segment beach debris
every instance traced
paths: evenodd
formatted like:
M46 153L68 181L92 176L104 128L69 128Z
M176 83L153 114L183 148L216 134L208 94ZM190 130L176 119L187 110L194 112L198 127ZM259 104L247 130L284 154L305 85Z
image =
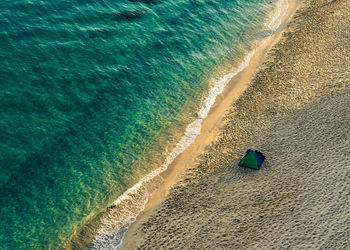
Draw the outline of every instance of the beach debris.
M265 159L265 157L261 152L254 150L248 149L245 155L241 158L239 164L237 165L241 166L254 169L259 170L261 165Z
M113 209L117 207L115 204L113 204L109 206L108 205L107 209Z

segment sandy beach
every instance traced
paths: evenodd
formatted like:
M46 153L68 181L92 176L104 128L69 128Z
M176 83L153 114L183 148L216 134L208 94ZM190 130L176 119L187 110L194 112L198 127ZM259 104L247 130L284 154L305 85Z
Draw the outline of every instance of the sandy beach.
M119 249L204 249L278 249L282 248L301 249L350 249L350 59L350 2L346 0L305 0L300 3L298 9L285 28L279 39L268 52L249 82L249 87L237 100L231 97L228 110L216 108L220 118L214 130L219 135L211 139L211 143L199 157L195 155L190 162L179 159L175 162L185 173L180 179L175 177L178 168L174 167L167 173L170 180L161 191L153 197L153 201L132 225ZM248 148L256 149L264 153L266 160L259 171L238 167L238 161ZM193 147L186 150L187 157L193 153ZM210 132L203 126L202 136Z

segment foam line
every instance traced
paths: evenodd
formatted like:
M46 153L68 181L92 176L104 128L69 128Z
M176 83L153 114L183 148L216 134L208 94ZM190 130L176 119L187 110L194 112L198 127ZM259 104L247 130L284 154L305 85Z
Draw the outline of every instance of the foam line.
M288 8L288 0L282 0L278 1L277 5L275 8L275 14L271 16L271 20L264 25L270 30L275 31L279 28L282 23L282 20L286 13Z
M153 171L140 180L140 181L121 195L110 207L116 208L125 207L128 202L128 213L121 216L118 213L118 218L114 218L113 213L99 222L103 225L97 233L92 248L95 249L114 249L121 244L127 228L135 219L140 212L143 211L145 205L148 201L148 197L152 194L145 190L144 186L152 182L152 180L166 170L173 161L179 155L195 141L196 137L200 134L202 126L202 121L207 117L211 107L215 103L216 97L222 93L224 89L231 79L247 67L256 50L253 50L247 55L239 66L233 70L233 72L225 75L217 81L207 97L204 101L199 113L197 119L187 126L183 136L166 158L161 167ZM114 228L116 224L121 225L113 230L107 230ZM137 198L138 202L135 202L135 195ZM124 231L121 233L117 231ZM130 201L132 205L130 206Z
M113 213L99 222L104 225L98 230L91 249L114 249L121 244L128 227L134 222L137 216L144 208L151 193L144 187L151 183L156 177L160 178L160 174L165 171L178 155L179 155L195 141L196 137L200 134L202 126L202 121L207 117L212 106L215 102L217 96L221 94L231 79L246 68L257 49L250 51L237 68L233 69L231 73L225 75L217 81L204 101L198 115L197 119L187 126L183 136L166 158L161 167L153 171L140 180L140 181L121 195L110 207L117 208L123 207L127 208L124 214L118 213L118 216L113 216ZM286 13L288 6L288 0L280 0L277 4L275 13L265 25L269 29L275 31L278 29L282 22L282 18Z

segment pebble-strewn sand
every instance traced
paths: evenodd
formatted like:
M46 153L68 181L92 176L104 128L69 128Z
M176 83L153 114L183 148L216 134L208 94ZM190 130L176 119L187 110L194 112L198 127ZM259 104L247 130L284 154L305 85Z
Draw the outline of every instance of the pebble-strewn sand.
M146 248L205 249L268 249L279 248L304 249L309 247L313 249L350 249L350 0L305 0L297 12L280 40L269 53L265 62L252 82L250 87L232 107L226 118L226 126L216 143L210 147L199 165L190 170L187 177L175 186L164 202L143 219L142 223L127 236L121 248L127 249ZM247 148L259 149L268 157L259 171L237 167L239 158Z

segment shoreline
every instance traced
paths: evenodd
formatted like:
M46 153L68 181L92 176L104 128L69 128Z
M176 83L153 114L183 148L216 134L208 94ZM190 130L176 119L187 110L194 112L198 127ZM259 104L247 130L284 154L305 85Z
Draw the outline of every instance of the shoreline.
M225 114L230 108L232 104L239 98L241 94L249 88L249 83L255 75L255 74L269 49L278 41L288 21L297 9L299 0L288 0L288 8L285 14L282 18L282 22L274 34L263 40L261 44L253 51L251 51L252 55L247 66L232 78L221 93L216 96L216 100L211 107L207 117L203 118L201 131L193 143L188 146L185 151L178 155L165 171L160 174L164 180L161 186L157 190L153 192L145 207L145 210L157 205L166 197L170 190L183 176L187 170L195 165L198 160L197 158L205 152L207 147L216 141L219 133L224 125Z
M298 63L295 58L300 54L290 54L291 50L297 52L303 48L313 50L307 43L300 43L303 47L299 48L287 39L295 38L295 34L300 35L302 31L295 31L296 27L299 29L305 28L308 33L314 34L314 38L320 36L325 40L330 39L319 34L317 30L311 28L320 20L324 20L327 18L318 13L321 7L328 6L336 1L322 1L314 0L310 1L304 1L294 16L282 37L280 31L277 44L273 43L262 51L266 53L268 49L272 47L272 51L269 52L262 63L258 61L255 69L251 71L251 77L256 76L253 80L253 87L249 88L250 91L243 92L243 96L239 97L237 103L231 108L231 104L235 99L231 99L233 94L232 86L234 81L240 79L244 78L244 73L237 75L235 80L232 81L221 97L218 97L216 102L213 106L210 114L219 114L216 120L212 118L208 117L203 124L201 135L198 136L197 141L175 160L172 166L165 172L166 184L154 194L144 210L139 216L134 224L130 227L120 248L123 249L129 249L136 248L136 245L145 247L160 246L157 242L169 247L179 247L179 245L168 245L177 241L182 236L181 242L190 247L187 243L195 240L194 235L189 239L187 235L191 235L188 228L201 230L196 223L201 225L211 232L210 236L217 234L210 231L214 228L217 230L223 225L217 225L214 227L209 227L212 222L207 220L203 216L212 216L204 213L208 209L218 217L218 212L217 204L210 203L205 209L193 214L193 210L198 210L202 205L194 204L193 201L204 201L210 197L214 200L218 199L217 203L222 203L226 206L230 205L242 210L242 207L227 200L229 198L221 193L225 190L239 200L243 198L244 203L244 193L239 188L237 192L242 196L236 195L226 188L236 188L240 185L251 187L247 191L250 195L254 195L251 191L255 189L249 181L256 179L259 174L265 172L271 174L275 178L279 178L271 172L273 167L277 168L274 157L269 155L264 169L258 173L250 173L249 170L235 170L233 174L230 169L246 146L252 147L253 146L272 151L278 155L275 148L259 139L255 142L242 143L242 145L238 145L240 139L252 139L251 135L247 134L248 124L252 126L254 131L272 144L279 140L284 142L283 133L289 134L283 126L294 132L295 128L289 128L287 125L296 121L302 124L305 123L305 117L308 112L312 112L320 106L323 106L320 100L329 105L334 105L334 100L326 94L322 94L318 94L316 90L324 88L317 85L311 87L305 84L299 83L299 76L289 72L285 73L284 65L290 69L291 62L298 66ZM298 187L287 181L291 178L299 182L310 189L314 188L298 179L299 175L305 175L305 173L295 170L290 174L278 167L278 174L285 177L284 181L278 184L290 188L290 193L275 194L272 188L276 185L272 184L274 179L264 176L264 181L265 187L257 186L262 189L267 188L267 193L273 197L277 195L277 200L284 201L283 195L290 195L293 199L288 201L285 206L272 202L272 208L278 206L281 211L283 216L287 216L294 226L293 218L290 218L290 211L294 211L298 204L293 208L289 207L291 201L300 199ZM258 108L258 113L255 117L260 119L263 124L259 124L249 116L247 121L240 121L240 126L232 123L237 122L237 117L246 115L238 108L243 108L245 101L252 106L247 107L249 112L253 112L254 106ZM312 61L307 61L308 54L300 52L303 60L300 67L295 67L297 72L304 76L303 70L310 70L302 64L305 61L312 65ZM258 191L260 196L264 198L262 202L255 204L256 208L262 206L261 212L269 212L269 202L264 200L265 195ZM276 83L269 82L269 75L272 75L281 85L284 80L294 88L285 90L288 86L277 86ZM262 237L254 241L251 246L263 246L268 243L264 240L265 235L257 234ZM234 223L239 223L240 219L234 217L235 211L221 211L230 214ZM249 100L250 96L260 97L263 103L262 104ZM164 235L171 226L178 234ZM268 93L263 87L268 87L272 93L280 91L281 96ZM186 212L197 218L193 223L188 221L192 217L186 217ZM224 221L216 217L222 224L234 226L231 222ZM223 183L218 182L219 179L225 180L228 175L231 178L229 183L222 181ZM229 113L224 116L227 109L222 109L223 104L230 108ZM266 131L278 137L274 140L270 138ZM311 29L308 27L300 27L302 22L307 22ZM219 138L210 138L212 134L218 134L221 129ZM264 217L259 217L259 223L265 223ZM292 116L297 114L304 119L298 119ZM211 119L212 126L204 125ZM180 178L178 177L184 173L187 168L186 176ZM293 144L287 147L301 147L302 146ZM230 245L237 247L245 246L244 242L240 245ZM291 81L288 77L300 84L301 87ZM208 145L212 142L209 149L205 149L204 145ZM305 39L310 42L307 37L303 36L299 40ZM289 42L291 49L287 48L285 44ZM219 237L220 241L224 241L228 244L227 240ZM306 217L302 212L299 216L303 218ZM212 246L213 242L203 241ZM345 88L345 83L340 86L340 89ZM278 59L284 59L280 60L285 64L279 64ZM238 129L243 134L239 134L234 128ZM228 148L230 143L235 150ZM280 71L278 76L273 75L279 70ZM271 121L265 118L271 115ZM228 237L228 233L224 233L224 238ZM247 223L251 223L252 218L248 219ZM311 134L316 132L309 128ZM169 193L169 190L174 184L175 186ZM252 205L247 201L246 207ZM249 210L252 214L257 215L254 211ZM246 74L246 80L251 80ZM312 75L316 80L318 75ZM316 99L320 96L325 99ZM170 216L169 213L174 213L174 216ZM330 25L324 21L322 24ZM315 44L321 42L314 40ZM199 155L201 155L201 159L197 160ZM341 93L336 92L336 94L341 96ZM329 18L332 12L326 16ZM281 58L281 52L285 58ZM280 227L284 227L275 221ZM275 127L276 131L270 130ZM226 126L221 130L223 124ZM301 155L300 149L297 153ZM192 158L189 163L187 159ZM271 221L272 217L267 216ZM286 60L286 56L291 57ZM292 94L287 92L292 90ZM285 123L284 119L290 123ZM301 125L297 125L297 130ZM295 135L290 135L293 139ZM183 169L179 171L181 165ZM248 179L245 177L249 173ZM346 101L347 96L343 97ZM200 136L205 137L201 140ZM317 52L314 53L317 58ZM284 211L286 208L289 212ZM309 13L317 13L312 15ZM339 28L336 24L332 24ZM259 67L259 71L255 70ZM300 210L304 210L301 206ZM190 225L186 227L186 223ZM257 223L254 218L254 223ZM205 144L197 142L200 141Z
M203 154L210 145L215 142L223 124L225 113L229 108L232 102L238 99L248 86L247 84L253 76L262 60L264 55L279 37L287 21L295 10L297 3L301 0L279 0L280 9L285 3L288 7L273 14L265 25L267 29L263 31L269 33L266 37L257 39L257 47L248 53L248 55L235 67L233 71L219 79L210 91L198 113L198 118L186 127L186 132L165 160L162 166L148 174L132 187L125 192L104 211L98 215L95 219L84 226L82 230L71 236L70 240L62 246L67 249L74 248L80 248L86 246L91 246L90 239L94 238L98 243L100 238L102 245L111 238L117 236L123 239L125 234L135 222L134 216L128 217L131 211L126 211L124 207L137 214L137 221L141 215L162 202L168 194L170 189L178 182L189 168L196 164L196 158ZM115 213L122 219L116 223L112 219L108 222L109 217L116 217ZM116 235L114 228L117 223L120 229ZM144 197L136 193L147 193ZM137 199L136 205L130 199ZM200 132L197 134L198 127L200 127ZM100 228L101 223L105 225ZM224 82L223 87L220 81ZM228 81L224 78L229 77ZM212 91L220 93L212 93ZM194 126L194 130L190 129ZM182 141L185 137L186 141ZM104 229L110 230L109 232Z
M300 0L287 0L288 6L282 16L277 28L268 38L260 39L260 43L257 48L250 52L252 55L247 66L232 78L222 92L216 96L216 100L211 107L207 117L203 119L201 131L194 141L182 153L177 156L164 172L160 173L163 181L160 187L154 191L135 221L130 225L124 237L128 237L128 234L133 234L136 229L152 212L161 205L173 187L181 182L189 169L198 164L198 158L206 152L208 147L216 142L218 136L224 125L225 115L232 105L249 86L249 83L255 75L259 67L268 51L280 38L286 26L298 7ZM124 239L118 247L123 249ZM274 19L269 25L279 20Z

